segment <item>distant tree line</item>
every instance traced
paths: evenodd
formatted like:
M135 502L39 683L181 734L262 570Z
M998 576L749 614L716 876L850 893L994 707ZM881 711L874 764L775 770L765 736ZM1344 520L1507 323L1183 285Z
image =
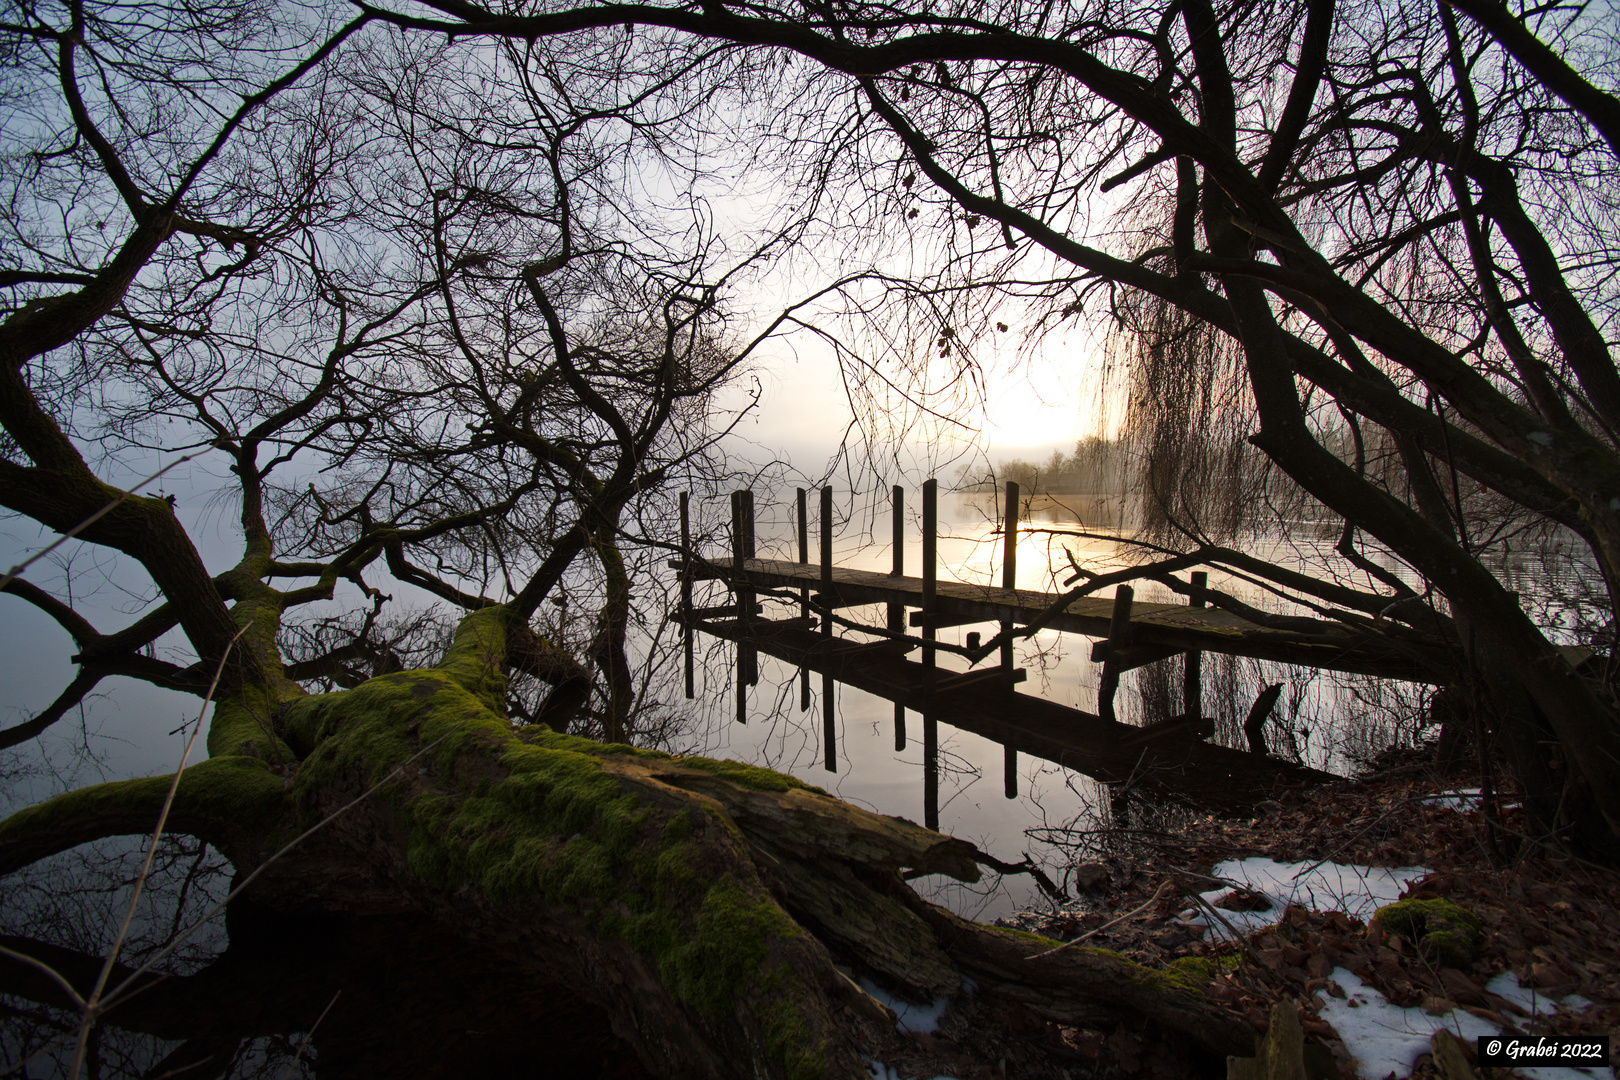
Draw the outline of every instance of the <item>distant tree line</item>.
M1133 458L1122 441L1093 436L1076 441L1073 452L1066 455L1056 448L1044 462L1032 462L1017 458L1000 461L993 470L977 473L970 467L962 469L958 487L967 491L990 491L1009 481L1018 483L1023 494L1074 494L1123 495L1133 487L1134 471Z

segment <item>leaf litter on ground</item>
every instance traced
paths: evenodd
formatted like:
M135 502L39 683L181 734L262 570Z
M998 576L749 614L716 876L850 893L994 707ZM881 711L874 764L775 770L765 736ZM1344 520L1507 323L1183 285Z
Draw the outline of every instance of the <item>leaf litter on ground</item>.
M1398 759L1395 767L1344 784L1282 791L1248 819L1197 818L1108 827L1085 837L1090 858L1070 873L1080 898L1073 903L1000 921L1059 940L1071 940L1142 904L1168 877L1180 885L1157 904L1085 941L1157 967L1183 956L1215 957L1224 969L1205 991L1263 1033L1274 1002L1294 1001L1308 1038L1330 1051L1344 1080L1440 1076L1426 1048L1432 1031L1447 1025L1470 1056L1477 1034L1612 1035L1620 1030L1620 874L1524 840L1530 824L1512 800L1501 800L1494 857L1478 794ZM1446 962L1371 918L1375 910L1400 898L1441 899L1462 906L1481 921L1473 949ZM1522 1069L1497 1075L1580 1078L1582 1071ZM1584 1074L1614 1077L1612 1068Z

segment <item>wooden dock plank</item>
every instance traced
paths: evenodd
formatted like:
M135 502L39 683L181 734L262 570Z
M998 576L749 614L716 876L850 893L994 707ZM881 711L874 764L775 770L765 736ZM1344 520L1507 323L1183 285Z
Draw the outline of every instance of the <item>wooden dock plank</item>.
M1388 678L1435 683L1449 682L1452 661L1438 641L1432 644L1400 640L1386 635L1358 632L1334 623L1319 620L1309 633L1260 626L1224 609L1137 601L1131 607L1132 642L1139 646L1155 646L1183 651L1218 652ZM937 582L937 610L942 616L971 617L987 622L1030 623L1060 599L1061 594L945 581ZM920 607L923 579L833 566L830 576L841 606L881 603ZM1107 637L1113 605L1112 597L1090 596L1076 599L1047 624L1051 629L1098 638ZM822 583L821 568L785 560L744 559L744 571L750 584L758 587L791 588ZM693 568L695 578L730 578L732 559L717 557Z

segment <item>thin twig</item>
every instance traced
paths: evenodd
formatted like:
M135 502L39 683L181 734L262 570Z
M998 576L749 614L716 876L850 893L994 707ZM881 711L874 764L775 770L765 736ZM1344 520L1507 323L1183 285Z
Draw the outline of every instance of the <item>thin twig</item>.
M0 956L5 956L38 970L57 985L81 1010L86 1002L63 976L42 961L0 945Z
M1171 885L1169 880L1163 882L1148 900L1133 910L1051 949L1025 957L1026 960L1033 960L1054 954L1075 945L1100 932L1129 919L1150 907L1160 899L1162 893Z
M141 870L134 881L132 893L124 920L106 957L90 996L82 1003L80 1025L70 1077L78 1078L88 1046L88 1039L100 1010L100 996L113 969L135 914L180 783L196 740L203 726L204 718L232 650L252 623L243 626L230 641L223 652L191 733L186 742L179 766L175 772L161 809Z
M341 994L341 988L333 994L332 998L311 1027L304 1035L295 1053L282 1072L277 1080L285 1080L302 1057L316 1030L334 1005Z

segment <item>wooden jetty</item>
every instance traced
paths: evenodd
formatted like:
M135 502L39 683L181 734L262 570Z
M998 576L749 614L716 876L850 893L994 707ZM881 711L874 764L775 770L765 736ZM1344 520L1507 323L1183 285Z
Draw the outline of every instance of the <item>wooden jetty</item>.
M1121 658L1123 670L1190 651L1217 652L1387 678L1434 683L1446 681L1441 675L1451 664L1440 642L1418 642L1358 631L1320 619L1309 630L1267 628L1221 608L1137 601L1133 597L1127 615L1130 645ZM693 566L692 578L746 582L755 589L813 588L811 604L824 609L873 604L923 608L924 579L841 567L832 569L832 589L824 591L818 567L782 560L747 558L740 562L721 556ZM1030 624L1063 598L1057 593L946 581L936 583L933 620L922 609L910 612L910 627L941 627L974 623ZM1111 636L1116 602L1113 598L1089 596L1074 599L1045 624L1047 628L1107 641Z
M824 765L837 769L833 682L842 682L895 703L896 750L906 748L906 710L922 713L926 825L937 828L937 724L943 722L990 738L1006 746L1005 791L1015 798L1019 752L1061 764L1121 789L1149 792L1217 811L1240 810L1284 785L1322 781L1329 775L1268 756L1261 731L1278 694L1272 687L1261 692L1245 726L1251 753L1208 744L1214 723L1202 714L1201 657L1207 651L1427 683L1444 681L1452 663L1440 641L1366 631L1323 620L1289 619L1286 628L1262 624L1224 609L1204 606L1207 574L1190 574L1187 605L1137 602L1130 584L1119 584L1112 599L1017 589L1015 585L1018 484L1006 485L1001 585L939 581L937 573L937 482L922 486L922 576L904 574L903 489L894 487L893 567L888 574L833 565L832 488L820 490L820 561L811 564L807 492L797 491L798 562L756 557L752 492L733 492L730 555L704 558L691 548L687 495L680 496L683 558L670 564L680 570L687 696L693 696L693 633L700 631L738 643L738 722L747 721L747 687L758 682L757 653L762 651L801 668L801 708L810 708L810 672L822 675ZM936 644L938 629L977 623L1043 627L1096 639L1091 658L1103 664L1095 714L1014 691L1026 674L1015 666L1011 640L1001 644L998 663L968 671L945 671L938 666L938 652L961 648ZM1177 656L1183 657L1182 712L1160 723L1141 727L1117 722L1114 703L1122 672ZM835 636L831 612L863 605L885 605L885 625L849 627L876 641ZM723 581L731 592L731 604L694 607L693 582ZM762 591L798 604L798 618L763 620ZM968 649L979 649L981 633L969 633Z

